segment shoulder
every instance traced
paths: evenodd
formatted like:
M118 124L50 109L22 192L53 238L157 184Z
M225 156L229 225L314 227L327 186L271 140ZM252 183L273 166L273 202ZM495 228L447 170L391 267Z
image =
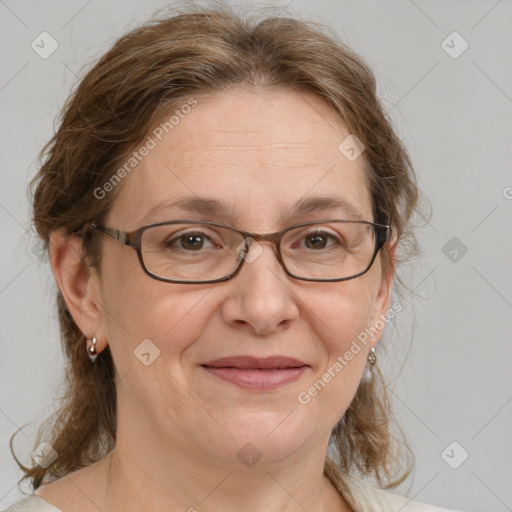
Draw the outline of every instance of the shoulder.
M343 477L343 489L340 490L355 512L362 512L368 510L380 512L457 512L443 508L415 501L403 496L375 487L370 483L356 476L345 474Z
M61 512L61 510L52 505L36 494L32 494L22 499L12 505L7 509L3 512Z

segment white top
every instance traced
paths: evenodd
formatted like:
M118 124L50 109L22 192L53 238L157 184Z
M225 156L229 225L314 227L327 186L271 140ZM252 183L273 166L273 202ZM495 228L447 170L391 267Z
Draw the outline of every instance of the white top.
M411 501L407 498L391 492L376 488L367 482L355 476L349 475L344 475L344 489L342 495L355 512L457 512L446 509L414 501ZM65 512L52 505L36 494L32 494L27 497L15 503L4 512Z

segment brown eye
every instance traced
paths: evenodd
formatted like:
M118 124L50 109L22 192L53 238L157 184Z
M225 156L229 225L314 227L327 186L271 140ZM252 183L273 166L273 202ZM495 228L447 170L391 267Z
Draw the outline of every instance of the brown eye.
M210 246L205 248L209 248L214 245L210 237L201 232L187 232L189 233L182 234L171 239L165 241L164 245L169 248L175 248L179 250L194 251L198 251L204 248L208 241L210 242Z
M330 249L336 246L340 247L344 246L342 240L337 236L329 232L317 230L304 235L294 244L294 248L304 248L314 250Z
M325 248L326 245L328 241L328 237L323 234L318 233L318 234L309 235L305 238L307 247L312 249Z

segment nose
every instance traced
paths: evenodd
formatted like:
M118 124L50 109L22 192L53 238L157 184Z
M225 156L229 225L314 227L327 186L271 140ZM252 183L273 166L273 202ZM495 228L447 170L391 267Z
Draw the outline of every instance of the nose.
M236 276L225 284L230 283L230 292L223 305L223 313L224 321L230 325L240 327L259 335L269 334L288 327L299 315L296 298L292 290L291 279L286 273L279 262L272 243L267 241L258 242L252 240L248 252L244 257L242 267Z

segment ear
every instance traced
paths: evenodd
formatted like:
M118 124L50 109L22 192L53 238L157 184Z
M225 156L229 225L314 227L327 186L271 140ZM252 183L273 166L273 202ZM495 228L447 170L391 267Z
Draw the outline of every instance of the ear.
M385 326L387 322L391 317L390 310L391 295L395 274L396 252L397 243L395 236L391 241L388 249L389 255L389 262L387 274L382 274L381 280L377 295L374 300L370 330L375 335L372 335L372 346L375 346L380 340L384 331ZM392 311L395 312L395 307Z
M78 327L87 338L97 337L96 351L101 352L107 345L107 340L103 312L99 298L99 276L94 268L85 266L80 259L83 252L81 239L75 235L67 236L63 230L59 230L52 233L49 240L49 253L51 266L55 279L69 311Z

